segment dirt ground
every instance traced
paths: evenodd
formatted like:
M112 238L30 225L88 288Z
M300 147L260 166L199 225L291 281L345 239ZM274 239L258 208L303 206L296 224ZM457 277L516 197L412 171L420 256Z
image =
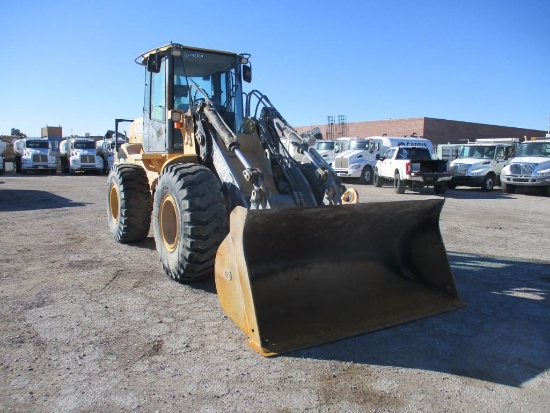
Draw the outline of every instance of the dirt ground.
M377 332L270 358L263 358L248 347L240 330L224 315L217 299L213 279L190 285L179 285L165 276L159 263L152 234L138 245L119 245L111 239L106 220L106 176L52 176L7 174L0 177L0 411L5 412L393 412L547 412L550 405L550 228L548 221L550 198L537 191L503 195L498 188L489 194L468 187L447 192L440 225L460 295L468 305L462 309ZM363 201L424 199L433 195L430 189L398 195L390 187L356 186Z

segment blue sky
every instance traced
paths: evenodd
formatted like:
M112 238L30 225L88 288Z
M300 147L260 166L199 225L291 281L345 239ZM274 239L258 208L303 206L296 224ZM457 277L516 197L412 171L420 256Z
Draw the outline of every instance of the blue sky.
M182 0L163 2L137 0L80 2L60 0L22 0L3 3L0 42L3 63L0 67L0 134L7 134L15 127L29 136L39 136L41 127L62 125L64 134L101 135L114 127L114 118L133 118L141 116L143 97L143 68L134 63L135 57L151 48L171 41L193 46L252 54L253 88L265 93L288 121L295 126L325 124L328 116L346 115L348 122L416 117L429 117L546 130L550 113L550 0L461 0L309 1L234 1L212 0L205 2Z

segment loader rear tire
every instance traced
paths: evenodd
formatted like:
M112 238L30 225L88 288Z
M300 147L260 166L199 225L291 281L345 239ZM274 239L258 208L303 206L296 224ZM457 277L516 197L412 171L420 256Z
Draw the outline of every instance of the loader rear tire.
M123 244L137 242L141 241L147 237L150 228L152 204L149 183L144 169L138 165L126 164L118 164L113 167L108 177L107 190L107 208L108 220L111 233L115 241Z
M162 266L167 275L179 282L189 282L213 275L215 257L218 247L228 233L228 227L226 209L220 183L215 175L205 166L194 164L174 164L166 168L159 178L153 206L153 226L156 246Z

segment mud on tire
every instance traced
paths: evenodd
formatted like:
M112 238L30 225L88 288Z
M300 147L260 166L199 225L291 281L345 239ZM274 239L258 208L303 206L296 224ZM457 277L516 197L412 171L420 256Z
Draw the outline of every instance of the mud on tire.
M150 228L152 204L149 184L145 171L139 165L125 164L118 164L113 167L108 177L107 188L107 213L110 230L113 237L118 243L129 243L141 241L147 237Z
M206 167L194 164L176 164L168 167L159 178L153 205L153 226L156 246L162 266L167 275L179 282L185 282L204 278L213 274L215 256L219 245L228 233L227 215L220 184L215 175Z

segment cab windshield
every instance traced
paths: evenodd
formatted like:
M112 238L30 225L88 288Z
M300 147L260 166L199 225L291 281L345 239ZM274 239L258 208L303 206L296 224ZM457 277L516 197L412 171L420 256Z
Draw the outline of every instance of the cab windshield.
M458 158L467 158L488 159L493 159L495 152L495 146L471 145L473 146L463 146L460 154Z
M317 146L316 149L319 150L333 150L334 148L334 142L317 142Z
M91 141L87 141L81 142L78 141L74 142L74 149L95 149L95 142Z
M29 148L37 149L41 148L44 149L48 149L49 147L50 142L48 141L27 141L26 143L26 147Z
M369 141L364 141L354 140L356 141L351 141L349 147L350 150L367 150L369 146Z
M234 55L192 50L182 50L181 56L174 58L174 89L173 94L174 108L186 111L191 106L196 105L207 97L213 104L216 109L222 113L240 111L242 106L239 102L241 95L236 78L238 58Z
M550 142L536 142L532 143L524 143L520 144L517 156L525 156L546 157L550 157Z

